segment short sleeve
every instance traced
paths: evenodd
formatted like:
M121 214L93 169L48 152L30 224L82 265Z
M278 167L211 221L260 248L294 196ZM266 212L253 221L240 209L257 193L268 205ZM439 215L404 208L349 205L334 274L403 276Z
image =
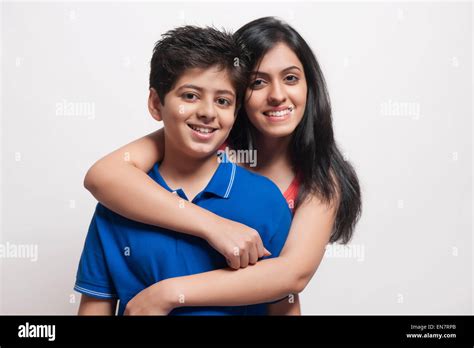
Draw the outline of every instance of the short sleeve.
M100 238L98 221L104 212L100 210L99 204L92 219L81 256L77 272L74 290L91 297L106 299L110 299L118 297L109 272L103 246Z

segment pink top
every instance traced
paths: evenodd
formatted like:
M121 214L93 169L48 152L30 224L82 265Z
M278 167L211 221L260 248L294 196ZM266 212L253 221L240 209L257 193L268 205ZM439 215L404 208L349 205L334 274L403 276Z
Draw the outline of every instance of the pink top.
M283 194L285 198L292 213L293 215L294 213L294 205L296 201L297 198L300 185L300 182L298 178L298 175L296 175L285 192Z
M289 186L283 194L284 198L285 198L292 213L293 215L294 213L294 204L295 204L299 189L300 184L300 180L298 179L298 175L296 175L292 181ZM228 145L227 141L225 141L219 148L219 150L224 151L225 151L225 149Z

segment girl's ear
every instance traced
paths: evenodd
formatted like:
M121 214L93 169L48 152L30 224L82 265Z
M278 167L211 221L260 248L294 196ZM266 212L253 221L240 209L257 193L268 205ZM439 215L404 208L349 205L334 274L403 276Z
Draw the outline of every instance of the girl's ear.
M154 119L158 121L162 121L162 117L161 112L162 106L161 101L158 95L158 94L154 88L150 88L149 90L148 107L150 113Z

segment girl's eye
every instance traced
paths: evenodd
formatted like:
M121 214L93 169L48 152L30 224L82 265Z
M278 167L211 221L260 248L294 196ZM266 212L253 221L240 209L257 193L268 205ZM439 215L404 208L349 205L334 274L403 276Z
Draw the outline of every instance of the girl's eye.
M228 100L224 98L218 98L217 101L218 104L224 106L230 106L232 104L231 101Z
M253 81L250 85L251 88L257 88L263 86L263 84L266 82L262 79L257 79Z
M297 76L293 75L289 75L285 77L286 81L293 83L299 80L299 78Z
M193 93L187 92L182 95L183 99L190 101L193 101L197 99L199 97Z

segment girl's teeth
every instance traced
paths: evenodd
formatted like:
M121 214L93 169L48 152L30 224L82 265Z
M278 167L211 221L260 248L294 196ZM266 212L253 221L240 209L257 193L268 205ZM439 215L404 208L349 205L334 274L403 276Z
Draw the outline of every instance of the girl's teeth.
M285 113L286 115L286 113L279 111L277 112L268 112L268 115L271 116L276 117L280 117L284 115Z
M293 110L293 108L288 108L288 109L280 111L273 112L269 112L265 113L269 116L276 117L281 117L287 114Z

